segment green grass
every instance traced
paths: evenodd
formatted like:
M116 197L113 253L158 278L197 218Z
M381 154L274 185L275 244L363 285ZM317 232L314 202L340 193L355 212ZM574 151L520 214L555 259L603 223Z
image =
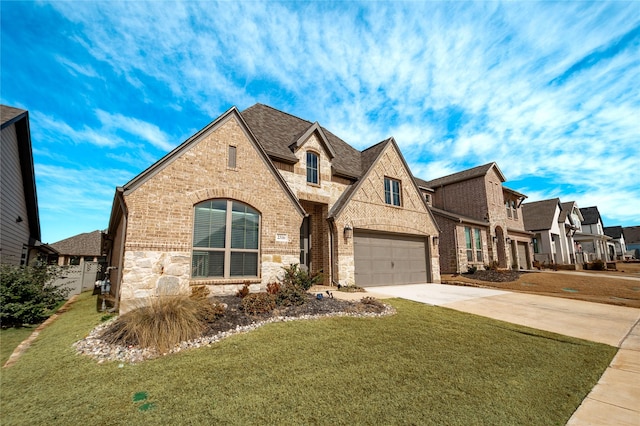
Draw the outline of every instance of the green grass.
M86 335L100 320L91 295L82 295L72 309L43 331L34 344L13 367L1 370L0 399L3 425L26 424L81 424L89 420L94 424L386 424L506 424L565 424L605 369L617 350L613 347L552 334L445 309L397 299L391 301L399 313L386 319L339 318L271 324L246 334L237 335L206 348L184 352L135 365L112 363L99 364L75 354L71 344Z
M35 330L37 326L27 326L19 328L14 328L0 329L0 366L6 362L16 347L23 341Z

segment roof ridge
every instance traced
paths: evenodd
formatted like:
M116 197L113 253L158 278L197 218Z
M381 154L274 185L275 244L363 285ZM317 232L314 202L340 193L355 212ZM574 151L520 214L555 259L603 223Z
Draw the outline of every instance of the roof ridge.
M308 120L292 114L285 111L283 111L269 105L263 104L259 102L244 110L245 111L259 105L265 107L274 111L291 117L308 123L311 125L315 123Z

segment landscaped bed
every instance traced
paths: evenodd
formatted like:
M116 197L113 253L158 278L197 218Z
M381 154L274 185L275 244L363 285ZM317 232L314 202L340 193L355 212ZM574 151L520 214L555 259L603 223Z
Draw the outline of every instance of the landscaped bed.
M101 364L78 354L72 345L102 321L103 314L95 312L95 298L85 292L71 308L46 329L13 367L1 369L2 424L173 424L507 424L564 424L598 380L616 352L615 348L454 311L398 299L384 300L396 309L397 314L383 317L333 317L310 320L272 323L198 349L177 353L140 363L108 362Z

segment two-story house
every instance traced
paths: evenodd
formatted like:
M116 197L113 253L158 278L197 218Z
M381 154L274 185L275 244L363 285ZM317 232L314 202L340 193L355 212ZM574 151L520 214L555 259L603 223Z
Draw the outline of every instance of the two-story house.
M113 293L119 298L121 312L130 309L134 301L165 294L189 294L191 286L206 285L213 294L230 294L248 283L253 291L259 291L282 275L282 267L298 263L313 273L323 272L324 284L371 286L440 282L437 240L439 234L436 223L394 139L389 138L363 151L358 151L317 123L313 123L261 104L257 104L241 112L233 107L122 187L116 189L108 232Z
M612 239L604 234L603 223L597 207L579 208L583 218L581 225L581 230L575 233L574 240L580 245L581 251L584 255L584 262L590 262L597 260L601 260L605 262L612 260L612 253L609 254L608 243Z
M624 227L623 230L625 237L625 243L627 251L627 256L636 259L640 259L640 226L633 226L629 227Z
M452 273L467 272L470 267L483 268L487 265L495 264L500 268L530 269L532 265L531 240L533 234L525 230L521 209L521 205L526 196L502 185L506 180L498 165L494 162L429 181L416 179L425 199L430 200L431 209L441 230L439 247L441 272Z
M604 234L611 237L611 241L607 243L612 246L613 250L613 256L610 256L612 260L624 260L627 249L625 241L624 232L622 226L612 226L610 227L604 227L603 230Z
M533 245L534 257L536 261L547 265L552 264L565 265L576 264L576 249L573 237L574 233L579 229L574 223L579 223L581 216L579 211L573 202L561 203L559 198L552 199L522 204L522 208L525 226L526 230L534 233Z

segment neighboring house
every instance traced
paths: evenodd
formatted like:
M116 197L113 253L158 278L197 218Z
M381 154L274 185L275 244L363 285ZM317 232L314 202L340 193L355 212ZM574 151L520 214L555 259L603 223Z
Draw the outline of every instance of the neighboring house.
M323 272L324 284L371 286L441 281L437 248L438 227L394 139L390 138L360 152L321 126L258 103L241 112L233 107L125 185L116 189L108 233L112 250L110 256L112 291L119 299L121 313L131 309L133 301L165 294L189 294L191 286L206 285L213 294L232 294L247 283L256 292L283 275L282 267L297 263L314 273Z
M429 181L416 179L424 197L428 200L441 232L439 240L440 270L447 273L456 273L467 272L470 267L482 268L495 262L501 268L531 269L532 265L531 241L533 234L525 230L521 209L521 203L527 196L503 186L506 179L495 162Z
M583 218L581 225L581 230L575 233L574 240L580 244L585 257L583 261L590 262L597 260L608 261L613 260L607 243L612 240L604 234L602 220L597 207L593 207L579 208Z
M569 262L576 265L576 267L581 267L584 263L584 255L581 244L574 239L575 234L582 231L582 222L584 219L580 210L576 202L574 201L561 203L562 211L560 215L560 221L563 223L567 238L567 244L573 244L573 252L570 248L569 253L574 252L575 257Z
M104 232L97 230L92 232L79 234L75 236L50 244L57 252L58 254L50 255L48 259L50 264L56 264L61 266L72 265L80 265L85 262L106 262L106 255L104 247Z
M612 226L610 227L604 227L603 230L604 234L612 238L609 244L613 244L613 248L614 252L613 255L612 260L624 260L627 249L625 242L624 234L622 226Z
M93 289L97 280L103 279L107 267L104 233L97 230L89 233L84 233L50 244L59 253L48 256L48 263L61 266L62 272L53 284L70 290L68 296L80 293L85 290Z
M631 252L631 256L636 259L640 259L640 226L632 226L630 227L624 227L623 230L627 252Z
M525 227L526 230L534 233L533 248L535 260L548 265L553 264L563 265L574 264L576 260L575 245L573 239L573 235L576 229L571 220L570 212L565 211L559 198L545 200L523 204L522 208ZM569 208L570 203L564 203Z
M18 265L25 265L30 263L41 255L45 257L49 254L55 253L50 247L40 242L41 236L30 132L28 111L23 110L0 104L1 125L0 186L0 263Z

